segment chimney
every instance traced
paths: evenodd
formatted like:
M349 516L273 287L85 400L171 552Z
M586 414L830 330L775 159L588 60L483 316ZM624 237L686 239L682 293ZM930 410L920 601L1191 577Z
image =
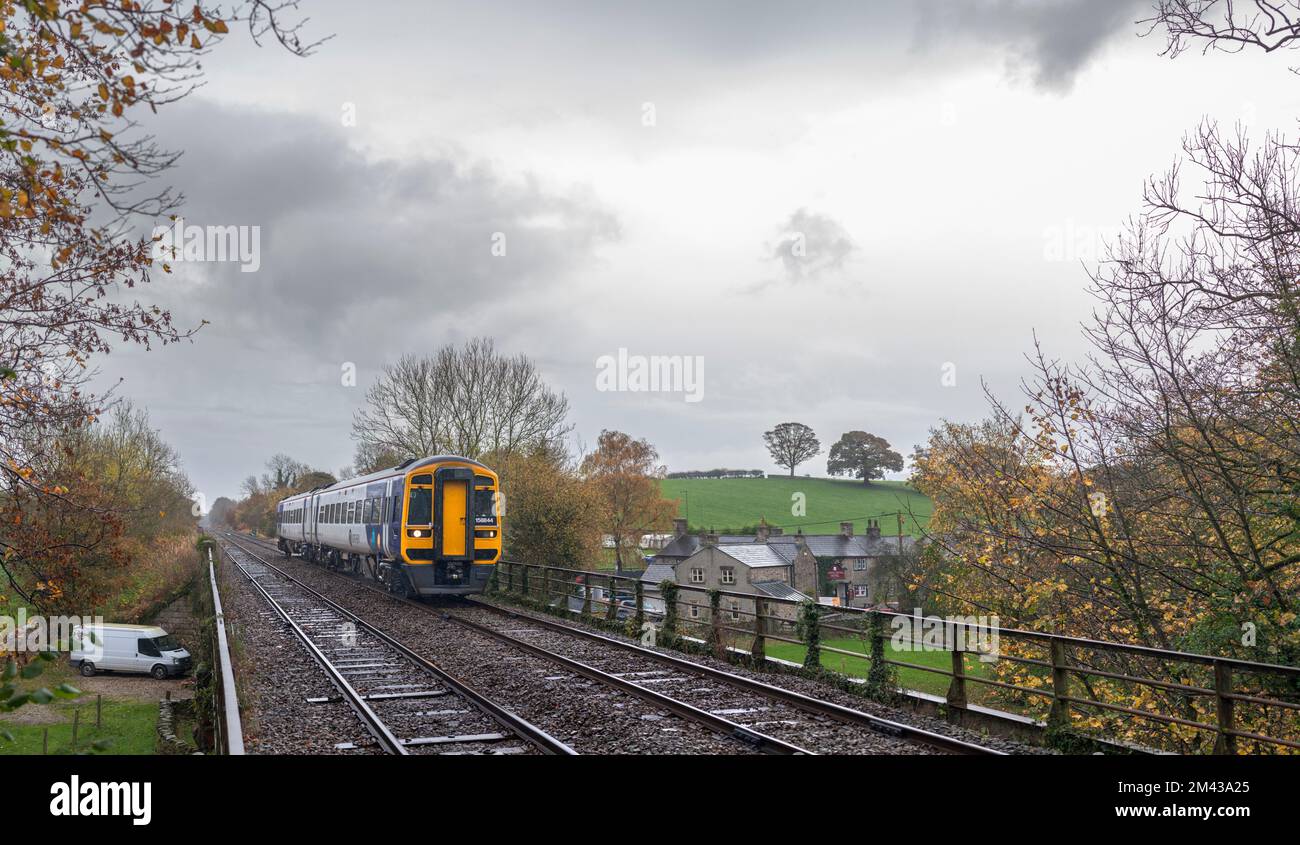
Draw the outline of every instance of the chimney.
M760 543L766 543L770 535L770 528L764 518L757 527L756 532L756 540Z
M718 546L719 536L716 532L711 532L706 533L701 531L700 538L700 543L702 547L707 546Z
M673 518L674 536L676 537L680 537L685 535L688 531L686 518Z
M840 527L841 535L847 538L852 538L854 531L853 521L840 522Z
M795 536L795 541L797 546L801 548L806 546L806 539L803 534L801 527L797 532Z
M874 520L870 520L869 522L867 535L870 540L879 540L881 535L878 521Z

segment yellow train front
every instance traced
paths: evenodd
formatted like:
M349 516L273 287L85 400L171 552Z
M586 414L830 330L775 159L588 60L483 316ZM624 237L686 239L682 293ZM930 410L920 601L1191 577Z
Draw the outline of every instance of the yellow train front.
M305 558L330 567L358 573L364 569L396 594L425 596L470 594L484 591L502 549L504 507L497 474L483 464L468 458L446 455L406 461L398 466L287 498L278 505L278 541L284 554L299 553Z
M423 596L479 593L485 589L502 549L503 510L497 475L485 466L469 459L443 457L419 462L407 469L404 478L405 499L400 529L400 560L408 591ZM398 591L404 586L398 581L391 586Z

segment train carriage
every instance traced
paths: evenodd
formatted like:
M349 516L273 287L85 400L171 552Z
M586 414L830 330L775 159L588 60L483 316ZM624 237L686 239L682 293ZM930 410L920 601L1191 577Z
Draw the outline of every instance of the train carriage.
M456 455L411 460L390 469L287 497L277 506L277 537L280 550L287 555L295 553L333 568L358 572L364 566L374 578L401 595L460 595L482 592L501 553L503 523L497 474L481 463Z

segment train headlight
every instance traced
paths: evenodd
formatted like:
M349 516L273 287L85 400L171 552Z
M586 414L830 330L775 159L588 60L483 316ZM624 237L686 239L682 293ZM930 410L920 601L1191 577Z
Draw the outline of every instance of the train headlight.
M417 538L423 537L423 531L418 529L411 532L411 536Z

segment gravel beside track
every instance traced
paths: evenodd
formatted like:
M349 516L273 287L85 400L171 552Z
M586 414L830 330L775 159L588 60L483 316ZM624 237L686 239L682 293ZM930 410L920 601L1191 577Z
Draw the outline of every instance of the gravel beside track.
M237 541L254 548L274 564L452 673L471 682L476 689L582 754L745 754L750 748L736 739L719 735L669 712L657 710L629 694L576 675L538 657L530 656L482 634L473 634L455 624L296 559L288 560L242 536Z
M257 545L258 552L337 601L415 646L400 630L413 630L431 650L423 652L441 663L463 660L467 675L496 696L500 689L527 700L539 682L549 702L562 712L571 732L556 727L557 736L584 753L702 753L680 745L662 750L641 731L624 742L619 736L626 721L658 723L677 739L702 729L628 696L573 675L558 666L479 633L452 625L422 607L413 607L296 558L286 560L265 545ZM595 667L816 753L865 754L924 754L944 752L911 738L898 737L803 709L752 690L733 687L718 679L689 673L633 652L541 627L521 615L510 616L473 602L446 602L433 609L458 616ZM808 678L747 670L706 656L690 655L689 660L802 694L1005 753L1043 753L1038 749L1008 740L976 734L924 716L882 706ZM589 711L593 696L617 699L613 722L593 718ZM587 689L575 709L570 709L570 696L555 696L556 687ZM714 744L734 753L734 744L716 735L705 734ZM500 655L496 666L481 666L484 655ZM602 726L611 742L596 740ZM600 630L602 635L633 642ZM257 543L241 536L240 542ZM682 654L660 650L679 658Z
M1009 754L1054 754L1051 750L1010 739L976 732L950 724L944 720L881 704L813 679L788 673L758 671L704 654L693 653L689 654L663 648L649 648L654 651L755 680L770 685L867 713L896 722ZM465 608L456 608L454 612L480 624L497 626L508 625L518 632L533 612L491 598L478 596ZM586 626L578 621L546 617L551 621L579 630L590 630L603 636L641 646L639 641L607 630ZM619 649L610 657L624 662L634 659L652 664L652 659ZM821 753L859 753L848 749L829 749ZM567 639L565 634L548 630L549 636ZM915 748L905 753L919 753Z
M222 597L226 622L242 646L237 665L239 690L242 699L246 754L378 754L380 750L364 745L369 736L348 705L340 700L329 703L309 703L307 699L336 697L338 693L302 643L286 629L283 621L233 565L221 567ZM355 749L342 747L361 742Z

